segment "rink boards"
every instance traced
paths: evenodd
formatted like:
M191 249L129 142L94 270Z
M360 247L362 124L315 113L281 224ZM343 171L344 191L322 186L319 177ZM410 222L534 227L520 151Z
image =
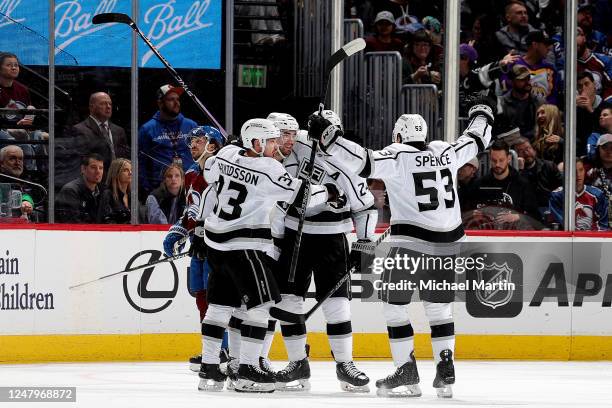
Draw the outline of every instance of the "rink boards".
M200 346L198 316L194 298L187 291L188 258L117 276L72 290L68 287L159 258L164 232L155 227L101 227L96 231L56 229L50 225L33 229L0 229L0 362L151 360L179 360L196 353ZM517 283L515 290L484 290L458 293L455 308L458 359L488 359L612 360L612 240L600 235L559 233L546 235L523 234L519 237L498 233L469 237L468 254L485 254L490 261L484 270L467 272L463 275L493 283L501 278ZM352 302L355 358L388 358L390 354L381 303L360 299L373 293L374 277L354 275L352 285L355 297ZM413 303L411 307L417 356L430 358L429 328L420 303ZM312 358L331 358L322 315L318 312L308 323ZM271 353L272 358L285 358L282 341L278 332Z

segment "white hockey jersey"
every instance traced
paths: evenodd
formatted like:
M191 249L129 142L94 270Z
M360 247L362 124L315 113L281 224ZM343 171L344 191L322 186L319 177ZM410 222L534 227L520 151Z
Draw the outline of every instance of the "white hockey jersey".
M277 201L293 203L300 189L302 181L291 176L277 160L265 157L249 157L245 155L245 150L237 146L229 145L220 150L217 154L206 161L204 175L207 182L215 185L217 199L212 211L205 217L205 243L211 247L223 251L246 249L261 250L269 254L273 252L273 247L270 226L270 212ZM327 190L322 186L312 186L309 206L316 206L325 203L327 199Z
M474 119L463 134L452 144L442 141L432 141L423 152L409 145L394 143L379 151L371 151L345 139L339 139L330 151L333 162L343 166L350 172L356 172L365 177L383 180L386 186L391 213L391 238L436 243L450 243L462 240L464 235L456 186L456 177L458 169L473 158L489 144L491 137L491 128L484 117L479 116Z
M332 234L352 232L353 228L352 215L360 213L365 214L359 225L358 232L359 238L364 238L368 235L373 235L377 219L377 212L374 206L374 198L368 188L366 179L359 176L355 173L348 172L342 167L327 160L330 155L317 151L312 181L313 184L325 184L330 183L336 185L346 194L347 202L344 207L337 207L324 203L307 209L304 223L303 232L307 234ZM300 132L293 148L292 154L283 161L283 165L292 176L303 178L307 177L307 168L312 150L311 143L304 134ZM285 224L288 229L297 230L299 219L297 208L290 208L285 219Z

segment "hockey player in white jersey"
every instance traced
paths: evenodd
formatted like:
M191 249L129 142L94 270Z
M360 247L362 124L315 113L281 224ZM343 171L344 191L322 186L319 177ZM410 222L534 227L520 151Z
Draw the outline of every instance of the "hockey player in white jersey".
M415 243L420 246L430 248L437 244L450 244L464 240L464 236L455 181L458 169L484 149L490 142L493 117L491 108L483 103L472 107L469 112L470 123L464 133L453 144L435 140L426 145L427 125L420 115L403 115L397 120L393 132L391 145L379 151L371 151L340 137L333 131L332 124L321 119L313 119L320 135L320 142L330 154L330 160L363 177L382 179L386 186L391 212L391 240L395 248L414 248ZM376 383L378 394L382 396L421 396L418 374L413 352L413 332L408 313L409 300L397 301L387 293L383 293L383 309L386 320L393 360L397 370L392 374ZM436 366L436 375L433 385L440 397L451 397L455 377L453 361L454 343L454 326L452 312L453 293L419 291L430 324L433 350ZM439 279L453 279L455 274L451 271L451 276L432 276ZM424 271L425 278L429 277L437 271ZM383 276L383 280L391 278L393 270Z
M263 119L251 119L241 127L241 136L244 148L233 145L226 146L206 162L204 174L207 183L215 185L217 200L211 214L206 217L204 227L204 237L208 250L208 258L212 269L209 278L207 295L209 304L203 323L203 353L199 389L217 391L222 389L225 376L219 369L219 354L222 338L233 310L242 306L246 309L245 318L241 325L240 363L235 391L246 392L273 392L275 388L275 378L259 368L259 358L268 323L269 308L273 302L280 300L280 294L275 280L270 269L268 256L273 250L270 228L269 214L275 202L285 201L291 204L301 202L305 188L303 182L289 175L278 161L272 158L277 150L278 129L270 121ZM317 206L329 201L334 202L340 196L333 185L324 186L312 185L308 206Z
M377 217L373 196L368 189L365 179L349 173L327 160L327 153L318 150L314 164L313 183L322 184L335 184L346 196L346 204L326 204L307 209L294 283L289 283L288 279L299 216L296 208L288 207L285 218L285 234L280 243L280 258L275 270L283 300L275 307L295 313L303 313L304 298L313 277L316 289L316 299L322 298L349 270L349 249L346 233L351 232L355 221L358 238L367 240L373 236ZM369 378L354 366L352 352L352 332L350 306L350 282L346 283L321 305L327 325L327 332L333 356L336 362L336 373L343 390L354 392L368 392ZM306 337L306 325L281 322L281 329L290 361L286 368L276 373L277 390L308 390L309 386L310 369L305 351ZM308 161L311 155L311 142L303 133L299 132L291 153L283 160L283 164L289 173L302 178L306 178ZM339 118L331 111L323 111L322 115L333 120L338 130L342 129ZM281 120L276 122L279 127L286 126Z

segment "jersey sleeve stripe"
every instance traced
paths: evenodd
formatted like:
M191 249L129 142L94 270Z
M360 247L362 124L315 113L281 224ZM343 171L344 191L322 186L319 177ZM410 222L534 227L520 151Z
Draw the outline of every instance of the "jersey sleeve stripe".
M340 168L332 163L328 161L327 163L331 166L337 169L340 173L344 175L350 184L355 196L359 201L362 205L366 205L363 200L361 200L359 193L355 188L350 177Z

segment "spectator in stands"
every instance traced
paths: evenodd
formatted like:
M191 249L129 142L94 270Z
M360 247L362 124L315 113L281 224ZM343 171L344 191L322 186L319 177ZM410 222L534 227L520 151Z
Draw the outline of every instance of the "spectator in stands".
M127 141L125 130L121 127L115 124L110 121L112 114L112 101L110 96L104 92L95 92L90 95L89 102L89 117L74 126L72 130L72 136L76 137L75 142L79 147L78 152L81 157L90 153L98 153L103 159L105 172L108 172L110 164L116 158L130 158L130 150Z
M162 184L147 197L146 206L147 222L150 224L174 224L181 216L185 207L186 200L184 188L183 189L185 175L181 166L173 163L166 167L163 172L163 179Z
M434 84L440 86L442 78L439 65L439 61L435 59L432 50L433 43L431 38L425 30L419 30L414 35L411 43L407 46L407 50L406 54L407 62L403 64L403 77L405 83L426 84Z
M381 11L376 15L375 22L374 35L366 37L366 52L395 51L401 52L404 45L398 38L394 37L393 33L395 25L393 14L388 11Z
M183 116L180 112L181 107L180 96L185 92L183 88L170 85L162 85L157 93L159 111L155 113L152 119L145 123L139 130L139 195L143 201L153 189L160 185L161 179L161 172L164 167L172 163L180 164L185 172L193 164L193 160L186 142L189 131L197 126L196 122Z
M132 172L131 162L123 157L112 161L109 169L109 173L106 182L106 188L102 194L97 219L97 223L127 224L130 223L131 217L130 203L131 203L130 191Z
M457 190L460 203L460 207L463 209L466 205L466 198L474 188L476 177L480 167L479 159L475 157L469 161L458 170L457 177L458 184L457 185Z
M81 176L63 186L58 195L56 201L56 215L58 222L69 223L85 223L87 224L96 223L100 200L100 196L102 187L101 184L104 172L104 158L100 155L96 153L90 153L82 158L81 165Z
M487 225L488 229L531 229L539 227L539 217L534 189L525 178L520 175L517 170L510 166L511 157L508 145L502 141L495 141L490 149L490 163L491 173L475 180L474 188L466 198L467 207L474 210L471 215L471 220L480 220Z
M482 14L475 18L471 30L471 35L468 39L479 55L481 62L487 62L496 60L499 53L496 49L497 43L495 32L496 29L494 19L490 15Z
M609 206L612 203L612 134L604 134L599 139L597 143L597 150L593 167L587 173L587 183L602 190L605 194L607 198ZM612 217L612 209L608 207L608 216ZM608 225L612 225L612 220L608 219Z
M32 196L32 192L27 184L13 178L24 179L24 155L23 151L19 146L13 145L9 145L0 149L0 183L6 183L11 184L11 189L20 191L22 195L21 201L20 214L21 218L29 219L33 212L35 203Z
M512 85L510 92L503 96L500 101L501 109L499 113L500 119L500 123L511 124L519 127L521 135L531 140L533 140L536 121L535 114L539 105L536 99L532 96L530 79L531 75L527 67L520 65L514 65L509 73Z
M597 143L602 134L608 133L612 133L612 105L606 104L602 109L600 114L599 121L599 126L602 132L592 132L587 141L587 158L591 161L595 159L597 148Z
M596 92L594 77L592 73L588 71L584 71L578 74L577 82L578 92L576 99L577 111L576 144L576 155L583 156L586 152L587 138L594 132L598 130L599 120L602 108L602 98Z
M30 93L27 87L16 79L19 75L20 71L20 67L18 59L14 53L0 52L0 107L14 109L34 109L31 100ZM48 139L48 133L37 130L30 130L25 128L30 127L34 124L35 116L17 113L0 114L0 139L9 140L44 140ZM20 145L24 151L26 158L30 157L25 163L27 169L31 171L36 170L37 166L35 160L31 158L38 153L43 154L45 149L41 146L35 146L27 144ZM45 163L42 167L47 167Z
M575 204L575 229L579 231L607 231L609 226L608 219L608 199L604 193L599 189L590 185L585 185L585 169L582 157L576 159L576 181ZM554 220L559 224L563 225L564 213L564 190L562 187L551 193L549 208Z
M577 23L584 33L587 45L593 52L600 53L604 53L607 43L607 35L593 28L593 16L594 6L587 4L578 6L577 19Z
M557 73L554 66L549 63L545 60L552 46L552 42L544 32L539 30L528 32L525 41L527 45L527 50L525 54L517 60L516 64L526 66L530 73L531 92L535 99L540 103L549 103L553 104L557 103L558 83Z
M529 19L526 5L521 1L513 0L508 2L504 10L506 25L496 32L496 38L500 48L498 55L503 56L514 50L523 54L527 51L526 37L529 32L536 29L529 24Z
M376 13L374 5L375 0L345 0L345 14L346 18L361 19L366 33L372 33L372 26L373 28Z
M20 71L18 58L15 54L3 52L0 55L0 107L5 108L20 109L33 108L28 88L16 79L19 75ZM4 114L1 119L6 125L29 126L33 124L34 117L30 115L16 114Z
M597 53L593 53L587 44L587 40L583 30L578 26L577 33L577 50L578 60L577 64L578 74L585 72L590 72L594 82L596 94L605 100L612 99L612 57Z
M559 108L555 105L547 104L543 104L536 110L536 127L535 136L533 144L539 158L552 161L556 164L562 163L564 156L564 132L562 120Z
M467 117L467 108L471 99L480 96L494 96L494 84L508 68L511 65L520 57L512 54L506 55L502 60L490 63L480 67L476 67L476 63L478 59L478 53L475 48L468 44L460 44L460 62L459 67L460 77L459 88L460 116Z
M527 180L531 186L535 186L535 190L537 202L541 215L548 208L548 204L551 192L563 185L563 176L557 167L554 162L537 157L536 151L527 138L521 137L513 147L519 157L518 160L519 174Z

